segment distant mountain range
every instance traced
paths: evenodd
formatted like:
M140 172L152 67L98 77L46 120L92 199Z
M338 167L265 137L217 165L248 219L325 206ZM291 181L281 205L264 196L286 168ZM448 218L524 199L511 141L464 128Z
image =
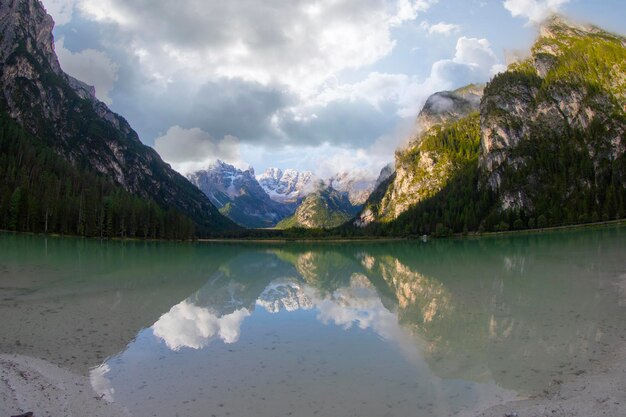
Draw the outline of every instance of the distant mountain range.
M252 168L244 171L218 160L204 170L188 175L188 179L202 191L220 211L224 215L242 226L250 228L267 228L275 226L279 221L293 214L297 206L298 198L291 200L285 198L277 201L271 198L264 188L259 184ZM295 196L298 192L294 190L289 196Z
M329 178L317 178L313 173L271 168L257 177L253 169L241 170L219 161L187 178L174 171L152 148L143 145L127 121L94 97L94 88L63 73L55 53L52 32L54 23L38 0L0 1L0 212L0 229L33 232L50 232L83 236L181 239L241 234L243 228L334 228L341 235L439 236L476 231L500 231L582 223L626 218L626 39L593 26L575 25L557 16L545 22L529 56L516 62L485 85L474 85L430 96L417 118L417 133L405 148L398 150L393 165L384 168L377 181L356 172L340 173Z
M345 223L354 217L361 210L361 205L353 205L349 197L349 193L339 191L321 182L319 189L308 195L298 207L294 215L281 221L276 227L281 229L298 228L318 229L322 228L326 229L336 227Z
M351 219L359 210L376 185L376 181L358 176L352 176L348 173L339 174L325 180L321 180L309 171L301 172L291 169L283 170L276 168L269 168L263 174L256 176L253 168L242 170L221 161L216 161L205 169L188 175L188 179L201 190L222 213L240 225L250 228L268 228L272 227L285 228L293 227L312 228L328 228L338 226Z
M265 172L257 177L259 184L273 200L282 203L297 203L309 194L314 191L319 180L312 172L308 171L301 172L291 169L283 170L276 168L268 168Z

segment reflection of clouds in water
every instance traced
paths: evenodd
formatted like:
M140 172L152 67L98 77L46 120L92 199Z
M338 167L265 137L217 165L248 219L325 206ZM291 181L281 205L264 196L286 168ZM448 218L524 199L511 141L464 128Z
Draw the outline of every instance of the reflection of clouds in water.
M362 329L372 329L382 337L388 339L392 338L400 331L396 314L389 311L383 304L376 290L365 276L358 274L354 274L351 279L350 286L338 289L328 298L313 300L318 310L318 319L325 324L331 322L348 330L355 324Z
M385 307L376 289L365 275L356 273L351 276L350 285L336 290L331 294L320 293L315 287L299 282L295 279L285 278L275 280L267 286L255 303L271 313L283 311L291 312L301 310L317 309L317 318L324 324L332 323L347 330L355 325L362 329L371 329L381 337L390 340L396 339L403 340L408 336L399 324L397 314ZM206 347L211 340L218 337L226 343L234 343L239 340L242 321L252 314L245 307L220 317L208 308L195 305L188 299L173 307L152 326L153 334L164 341L169 348L176 351L183 347L198 349Z
M205 347L214 337L218 337L226 343L236 343L240 336L240 328L243 320L251 314L246 308L239 309L230 314L219 317L211 312L206 308L199 307L185 300L172 308L157 321L152 327L154 335L162 339L169 348L176 351L183 347L198 349Z
M115 391L112 386L111 382L107 377L107 375L110 371L110 366L105 363L95 368L91 369L89 376L91 385L94 391L102 397L102 398L108 402L115 402L114 395Z

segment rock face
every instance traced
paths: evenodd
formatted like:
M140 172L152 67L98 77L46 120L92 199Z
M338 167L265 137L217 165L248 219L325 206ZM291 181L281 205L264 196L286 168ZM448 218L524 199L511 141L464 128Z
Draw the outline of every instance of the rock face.
M306 197L298 207L294 215L280 222L276 227L284 229L296 227L303 228L330 228L339 226L345 223L354 217L359 211L361 206L353 206L347 192L340 192L320 182L318 183L319 189Z
M267 193L272 200L282 203L296 203L316 189L316 184L319 179L310 171L299 172L292 169L283 170L276 168L268 168L265 172L257 177L258 182Z
M418 118L418 134L406 148L397 152L394 175L374 191L354 224L361 227L374 223L394 222L410 209L410 223L392 225L393 231L404 230L414 233L433 233L436 227L456 232L481 229L502 230L540 227L623 217L626 209L626 39L595 27L570 24L558 16L545 22L528 58L515 63L485 86L469 86L453 92L438 93L429 98ZM451 201L465 205L451 209ZM542 226L535 222L541 218Z
M412 206L440 191L458 168L446 154L426 139L438 133L441 127L478 112L484 85L470 85L459 90L434 93L426 102L416 121L417 136L411 140L407 148L396 151L395 167L386 167L379 178L377 188L371 195L355 222L358 227L364 227L373 222L386 222L394 220Z
M507 72L493 80L486 89L481 111L481 147L480 166L488 174L488 187L501 192L500 203L503 209L513 208L526 209L534 206L527 186L503 184L512 170L518 171L528 165L530 155L521 148L533 138L549 132L555 139L580 135L587 150L585 158L589 159L597 170L604 160L616 160L623 156L626 147L624 117L626 110L626 66L625 57L626 40L595 27L574 25L557 16L542 25L540 38L533 47L531 57L512 65ZM533 184L540 180L533 174L525 183ZM586 184L591 188L599 184Z
M265 228L274 226L281 220L295 212L295 204L283 203L272 200L256 179L253 167L243 171L221 161L217 161L204 170L188 175L188 179L202 191L220 211L223 214L242 226L250 228Z
M165 209L174 208L194 220L198 234L204 235L236 226L222 215L198 189L164 163L153 149L142 144L137 136L125 119L109 110L108 106L94 98L94 88L68 76L62 71L55 53L52 32L53 20L46 12L39 0L9 0L0 2L0 110L6 113L28 131L43 140L57 152L76 166L89 167L105 176L135 195L153 200Z
M458 120L477 110L480 104L483 92L485 86L481 84L472 84L454 91L446 91L436 93L429 97L426 102L418 117L417 122L418 131L422 133L426 133L435 126L442 125L454 120Z

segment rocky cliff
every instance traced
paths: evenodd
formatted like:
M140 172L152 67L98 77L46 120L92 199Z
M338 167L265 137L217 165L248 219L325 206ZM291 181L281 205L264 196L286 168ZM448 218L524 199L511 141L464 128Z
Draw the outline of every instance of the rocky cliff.
M77 167L94 171L108 178L134 195L154 201L165 210L174 209L192 219L199 234L205 235L215 231L237 227L220 214L204 195L183 177L170 168L153 149L142 144L137 136L125 119L111 111L106 105L95 98L93 88L70 77L62 71L55 53L52 32L53 20L46 12L39 0L1 0L0 5L0 110L32 134L41 139L57 153Z
M580 162L587 161L596 173L596 178L573 178L567 193L573 193L578 186L584 188L599 187L608 174L609 165L623 157L626 146L625 138L626 126L624 120L626 109L626 41L623 37L611 34L593 26L574 25L559 17L553 17L542 26L540 38L533 47L529 58L513 64L507 72L495 78L487 87L481 109L481 145L480 166L488 176L488 187L499 192L501 208L532 209L535 205L532 188L540 187L541 172L530 173L522 182L511 177L537 162L532 149L527 149L530 143L548 135L561 146L567 146L569 141L578 142L572 146L581 151L577 158ZM546 144L535 143L534 149ZM559 153L556 145L551 151Z
M378 188L368 200L363 211L354 223L361 228L373 222L384 222L393 220L412 206L440 191L460 167L439 143L438 139L445 127L478 111L484 85L471 85L458 90L435 93L427 100L416 121L417 135L410 140L408 147L397 151L396 155L393 178L387 180L391 174L379 184ZM470 124L477 125L478 117L470 119Z
M268 168L265 172L256 178L261 186L274 201L285 203L297 203L316 189L316 184L319 180L312 172L308 171L301 172L291 169L282 170L278 168Z
M376 190L355 222L360 227L377 224L389 233L434 234L458 233L476 230L502 230L532 228L622 218L626 215L626 39L596 27L572 24L560 17L554 17L545 22L528 58L512 64L507 71L494 77L485 87L480 101L480 87L470 86L456 91L435 94L427 102L418 119L418 133L407 148L397 152L394 176Z

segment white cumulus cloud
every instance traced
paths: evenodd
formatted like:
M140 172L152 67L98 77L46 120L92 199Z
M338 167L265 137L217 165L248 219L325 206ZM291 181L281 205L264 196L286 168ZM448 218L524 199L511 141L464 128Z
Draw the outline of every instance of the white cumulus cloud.
M510 12L513 17L522 17L527 19L531 23L539 23L551 15L559 11L562 6L568 3L571 0L505 0L503 4L506 9Z
M433 34L448 36L460 32L461 26L456 24L441 22L433 24L427 21L423 21L420 25L421 28L430 35L435 35Z
M55 43L55 48L60 64L65 72L77 79L95 87L96 93L96 97L107 104L111 104L113 100L108 96L118 78L118 65L115 63L103 52L92 49L85 49L79 52L72 52L64 47L64 38L60 38Z
M166 80L180 71L188 71L188 76L206 80L222 77L239 78L264 84L279 82L302 94L309 93L337 73L345 69L356 69L373 63L390 53L396 44L391 35L392 28L415 19L418 13L429 8L434 0L310 0L247 2L212 0L183 0L176 2L169 0L138 1L116 0L78 0L77 8L88 19L115 24L116 35L124 37L126 47L154 77Z
M313 169L332 175L331 170L369 170L373 176L392 159L395 148L401 143L428 96L435 92L459 87L471 82L485 82L502 67L487 40L461 37L448 58L434 63L429 72L397 73L374 66L383 58L396 59L393 53L397 42L407 42L401 37L394 38L431 7L437 0L294 0L242 1L196 0L43 0L46 5L56 3L73 12L78 24L59 31L69 40L74 31L86 31L86 19L97 34L82 41L72 38L72 48L82 44L84 49L68 50L60 37L57 47L63 67L72 75L96 87L98 97L110 104L115 99L115 109L127 116L144 141L151 143L167 162L183 174L201 168L218 158L245 169L250 161L258 169L271 163L284 168ZM444 21L423 24L428 34L451 36L460 31L460 26Z
M406 86L399 110L400 114L404 117L413 117L420 111L428 97L436 92L458 88L471 83L484 83L498 73L506 69L492 49L490 43L487 39L460 37L457 41L454 57L433 63L429 77L420 82L415 81Z
M233 136L226 136L219 140L214 138L209 134L198 128L185 129L179 126L172 126L165 134L155 139L154 147L164 160L172 165L174 169L184 174L205 168L212 162L218 159L239 167L247 167L240 161L239 146L239 140Z
M72 20L74 13L74 9L76 0L45 0L44 4L47 11L53 18L57 26L58 25L64 25L68 23Z

